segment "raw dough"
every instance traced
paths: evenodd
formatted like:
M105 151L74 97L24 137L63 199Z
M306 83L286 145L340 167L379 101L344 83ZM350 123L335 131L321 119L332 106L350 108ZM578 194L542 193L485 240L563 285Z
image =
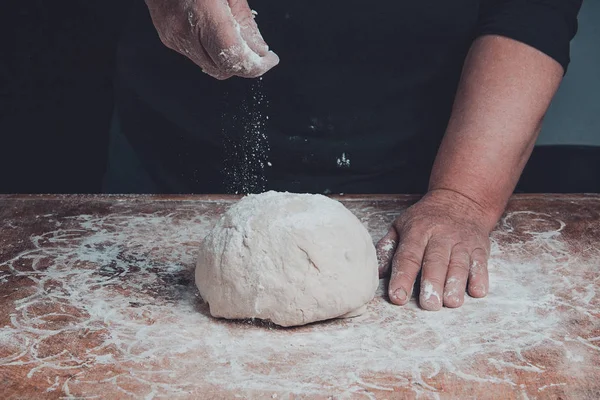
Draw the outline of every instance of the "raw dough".
M339 202L320 195L269 192L258 195L249 195L230 208L221 218L201 245L195 279L201 295L210 306L212 316L233 319L259 318L283 326L302 325L317 321L360 314L373 297L378 285L378 277L376 251L369 233L357 218Z

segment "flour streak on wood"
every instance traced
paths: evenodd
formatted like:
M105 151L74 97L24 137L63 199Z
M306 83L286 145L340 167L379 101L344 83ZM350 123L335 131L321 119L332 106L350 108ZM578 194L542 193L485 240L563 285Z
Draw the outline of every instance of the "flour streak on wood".
M283 398L392 398L400 396L424 398L469 397L501 398L596 397L600 392L600 197L586 196L549 198L527 197L515 199L493 235L490 294L485 300L467 299L462 309L422 312L414 301L402 308L391 305L384 297L383 282L366 315L350 320L334 321L293 329L278 329L254 323L221 321L211 318L193 284L193 270L199 242L231 201L181 199L172 201L143 198L85 198L40 199L0 198L0 374L9 397L186 398L272 397ZM409 204L407 200L390 198L347 200L346 205L367 225L375 240L383 236L390 222Z

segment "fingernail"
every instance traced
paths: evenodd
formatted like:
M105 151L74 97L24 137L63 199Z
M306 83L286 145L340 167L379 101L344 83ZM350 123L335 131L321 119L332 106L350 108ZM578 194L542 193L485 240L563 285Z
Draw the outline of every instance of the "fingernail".
M474 294L483 296L484 295L486 294L486 289L484 285L480 284L476 285L474 285L471 290Z
M407 299L407 293L403 288L399 288L394 291L393 296L398 302L404 303Z
M456 295L450 295L446 297L446 301L448 304L448 305L453 307L454 306L458 305L460 302L460 300L458 296Z

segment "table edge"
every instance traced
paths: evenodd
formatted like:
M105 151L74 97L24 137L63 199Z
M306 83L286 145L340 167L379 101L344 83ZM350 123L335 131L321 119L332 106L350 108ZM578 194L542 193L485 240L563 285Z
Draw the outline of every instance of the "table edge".
M167 202L184 202L193 201L216 202L227 202L236 201L243 197L242 195L210 194L0 194L0 201L14 200L19 201L70 201L74 200L91 201L126 201L139 202L144 201ZM337 194L327 196L338 200L349 201L415 201L422 195L410 194ZM511 197L511 201L518 200L600 200L600 193L573 193L569 194L551 193L535 193L531 194L516 194Z

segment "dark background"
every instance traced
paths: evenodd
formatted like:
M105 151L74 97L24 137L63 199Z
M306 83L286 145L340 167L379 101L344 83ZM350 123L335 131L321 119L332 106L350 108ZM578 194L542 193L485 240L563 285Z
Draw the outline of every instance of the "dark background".
M33 0L2 0L0 13L0 192L9 193L43 192L48 193L99 192L105 166L108 130L112 108L112 77L115 49L122 16L126 13L128 1L103 0L99 1L59 0L55 1Z
M112 80L114 57L120 27L127 14L129 1L39 0L3 0L0 15L0 193L99 193L106 162L108 131L112 109ZM600 147L577 145L537 146L516 191L524 192L600 192ZM592 126L595 131L600 135L600 127ZM600 92L595 97L600 104Z

